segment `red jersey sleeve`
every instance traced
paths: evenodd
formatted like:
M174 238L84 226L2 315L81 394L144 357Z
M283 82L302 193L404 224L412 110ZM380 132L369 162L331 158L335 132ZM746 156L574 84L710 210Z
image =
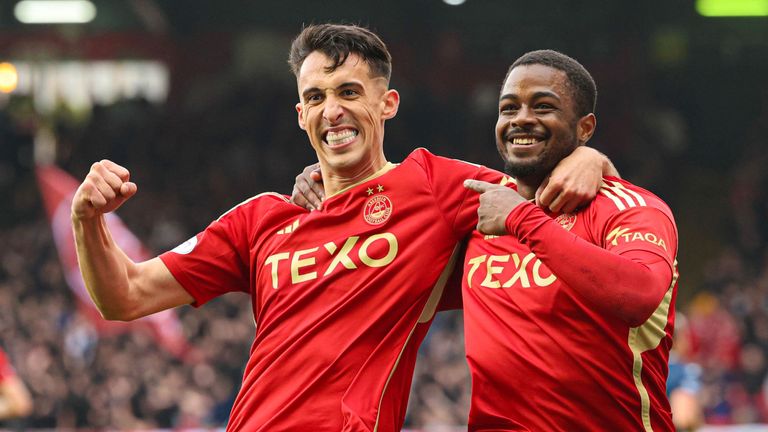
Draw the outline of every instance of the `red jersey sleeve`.
M424 170L437 206L439 207L444 219L453 230L457 240L463 239L477 227L477 210L479 203L479 195L463 186L464 180L473 179L480 180L496 184L513 185L512 180L501 172L479 165L454 159L437 156L424 149L417 149L410 155Z
M677 252L677 233L674 225L669 216L659 209L651 207L640 207L628 209L610 217L603 228L601 237L602 247L617 254L621 255L627 252L640 250L652 253L661 257L669 264L670 268L674 269L674 263Z
M648 246L631 236L619 247L619 240L611 249L599 244L594 244L565 230L539 208L529 202L517 206L507 217L506 225L509 232L529 247L554 273L582 296L603 312L614 315L624 320L632 327L644 322L657 306L675 278L674 256L660 253L665 249L658 245ZM666 233L673 236L666 238L676 251L677 244L674 225L669 218L657 209L645 207L627 211L623 209L611 218L615 222L606 226L617 227L619 223L633 222L632 227L653 229L653 233ZM596 217L594 230L600 232L600 217ZM650 243L650 236L643 241Z
M11 365L4 352L0 349L0 383L9 378L15 376L15 371Z
M176 279L194 298L193 306L197 307L220 295L233 291L250 292L249 238L257 231L260 218L273 207L275 203L287 200L283 196L276 194L262 194L244 202L229 211L213 222L202 232L176 248L159 256Z

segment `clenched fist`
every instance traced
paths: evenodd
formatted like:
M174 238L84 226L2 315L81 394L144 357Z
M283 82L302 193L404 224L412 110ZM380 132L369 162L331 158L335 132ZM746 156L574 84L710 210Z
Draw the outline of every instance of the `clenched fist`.
M115 210L136 193L137 185L129 180L131 175L127 169L108 160L103 160L93 164L83 183L78 188L73 199L72 208L72 219L90 219Z
M476 192L480 193L480 205L478 209L478 220L477 229L484 234L497 235L503 235L507 234L506 225L506 219L510 212L518 205L527 201L521 195L511 188L482 181L476 180L465 180L464 185L467 188Z

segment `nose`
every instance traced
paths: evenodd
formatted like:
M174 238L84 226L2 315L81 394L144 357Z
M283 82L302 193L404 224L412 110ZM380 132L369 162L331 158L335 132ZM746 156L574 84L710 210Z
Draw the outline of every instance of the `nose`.
M526 104L520 107L515 114L510 120L511 126L522 127L530 126L536 122L536 119L534 111L531 107Z
M323 109L323 117L328 123L332 124L336 124L343 118L344 114L344 109L340 103L339 99L334 95L329 95L326 99Z

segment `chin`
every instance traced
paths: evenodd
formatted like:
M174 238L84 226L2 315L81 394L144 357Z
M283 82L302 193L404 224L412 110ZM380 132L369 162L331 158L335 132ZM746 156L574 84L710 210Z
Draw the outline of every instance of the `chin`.
M510 175L516 178L522 178L538 174L545 169L541 156L540 155L533 158L520 159L513 157L509 157L505 158L505 172Z

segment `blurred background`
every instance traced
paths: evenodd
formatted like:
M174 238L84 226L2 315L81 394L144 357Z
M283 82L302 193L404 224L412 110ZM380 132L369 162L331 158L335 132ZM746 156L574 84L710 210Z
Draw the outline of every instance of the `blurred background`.
M2 0L0 12L0 344L31 393L34 411L25 418L0 422L6 429L82 429L215 428L225 424L255 330L249 301L232 293L197 310L186 307L147 325L104 325L82 300L72 273L72 257L60 235L68 230L68 212L58 225L55 205L46 211L41 184L50 204L69 189L67 174L82 180L93 162L107 157L129 168L140 192L117 213L143 246L137 253L153 255L177 246L238 202L266 190L290 193L294 177L316 158L295 119L296 86L286 62L290 42L304 24L331 21L366 25L382 36L395 58L392 84L403 98L397 118L387 123L386 156L398 162L416 147L502 169L493 141L498 91L508 66L525 51L544 48L558 49L582 61L598 82L598 132L589 144L607 154L627 179L660 195L674 209L680 233L680 287L677 309L689 318L680 359L700 365L700 381L696 389L708 426L768 423L768 254L768 151L768 16L768 0L524 1L513 0L261 1L81 0L73 3ZM406 424L412 430L466 429L470 385L464 357L461 314L440 314L420 352ZM62 168L37 182L35 163Z

